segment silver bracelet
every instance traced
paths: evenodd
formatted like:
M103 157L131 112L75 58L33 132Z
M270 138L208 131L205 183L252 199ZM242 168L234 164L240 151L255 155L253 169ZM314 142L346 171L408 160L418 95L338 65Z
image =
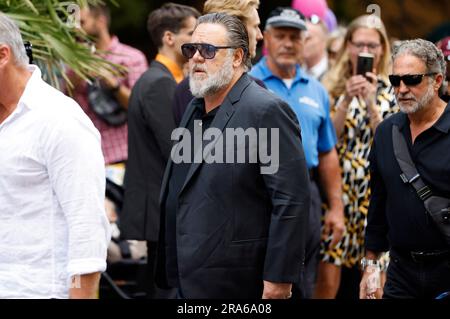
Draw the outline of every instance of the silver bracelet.
M381 264L378 260L362 258L361 263L361 267L363 271L369 266L376 267L380 270L381 270Z

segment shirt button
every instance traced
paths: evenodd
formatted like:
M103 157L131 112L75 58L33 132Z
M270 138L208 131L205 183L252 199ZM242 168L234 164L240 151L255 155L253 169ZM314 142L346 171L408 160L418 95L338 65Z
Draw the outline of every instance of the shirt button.
M198 125L201 127L202 127L202 121L199 121Z

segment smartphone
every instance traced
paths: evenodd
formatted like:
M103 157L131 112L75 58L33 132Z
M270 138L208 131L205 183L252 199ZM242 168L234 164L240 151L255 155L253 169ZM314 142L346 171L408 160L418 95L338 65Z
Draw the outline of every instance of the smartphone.
M358 74L365 76L366 72L373 72L373 67L374 55L370 53L367 53L363 52L358 55L357 66L357 74L360 75Z

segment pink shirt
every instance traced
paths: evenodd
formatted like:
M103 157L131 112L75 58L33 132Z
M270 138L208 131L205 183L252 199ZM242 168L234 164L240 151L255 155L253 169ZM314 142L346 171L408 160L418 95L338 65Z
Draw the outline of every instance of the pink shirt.
M89 106L87 98L87 83L83 83L74 89L74 98L80 104L82 108L100 132L102 141L101 145L106 164L110 164L125 161L128 153L128 128L127 124L116 127L109 125L96 116ZM106 50L112 52L105 56L105 59L113 63L122 65L128 67L128 73L126 77L120 79L120 83L131 89L142 74L147 70L148 66L147 61L143 53L136 49L124 44L120 43L117 37L113 35L109 48Z

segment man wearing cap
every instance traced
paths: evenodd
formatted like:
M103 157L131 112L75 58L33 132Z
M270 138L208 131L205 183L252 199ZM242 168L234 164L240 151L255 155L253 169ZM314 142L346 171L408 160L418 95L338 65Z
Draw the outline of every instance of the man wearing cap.
M442 87L444 88L443 89L441 93L441 97L445 102L449 102L450 100L450 36L448 36L438 42L437 46L443 53L445 60L447 64L446 78L445 79L447 85Z
M328 209L324 217L324 224L323 235L326 239L332 232L334 245L339 241L344 231L343 208L341 200L341 187L340 172L337 154L335 149L336 139L335 132L329 114L329 105L328 94L322 85L303 71L297 61L297 57L303 48L304 32L307 28L304 16L295 9L279 7L271 12L266 23L264 38L265 46L268 50L268 55L255 65L251 72L252 76L261 79L270 90L288 102L298 117L302 131L302 137L306 159L312 181L311 186L311 197L310 218L306 250L305 274L299 274L305 278L299 281L303 286L296 287L300 297L311 298L316 277L320 239L321 197L315 180L318 179L322 190L327 199Z

